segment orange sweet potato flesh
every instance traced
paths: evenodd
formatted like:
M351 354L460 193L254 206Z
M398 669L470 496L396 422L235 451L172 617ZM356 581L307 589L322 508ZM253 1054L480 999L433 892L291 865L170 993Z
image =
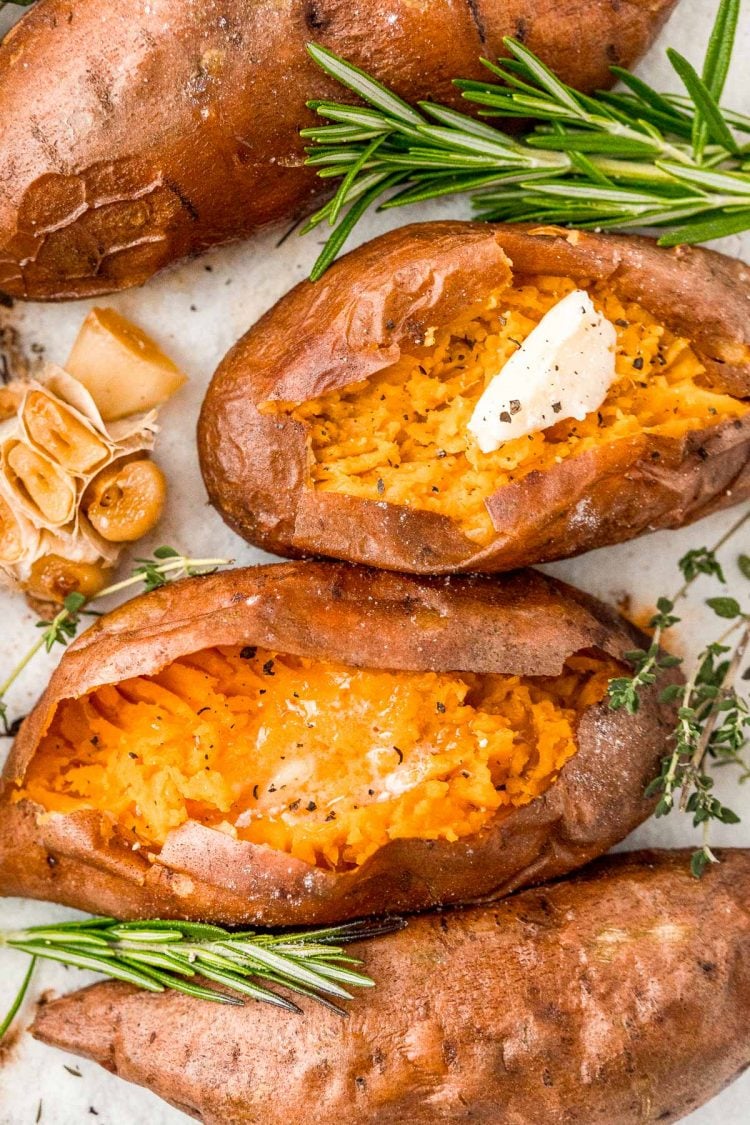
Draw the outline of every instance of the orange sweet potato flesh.
M587 91L611 83L610 65L630 65L645 51L677 0L490 0L364 0L356 5L344 0L204 0L200 3L170 0L134 5L128 0L39 0L0 47L0 168L0 292L35 300L87 297L139 285L168 263L308 211L323 185L304 162L304 143L297 131L314 120L306 99L348 100L346 91L323 75L307 55L305 45L313 39L370 71L409 100L428 98L466 107L451 84L452 78L486 76L478 57L499 55L505 34L519 37L569 82Z
M327 555L369 565L417 573L495 572L566 557L631 538L657 528L681 526L750 496L750 323L747 316L750 270L744 263L704 249L660 249L653 240L531 226L445 222L410 225L376 239L338 261L318 284L303 282L278 302L230 351L217 370L203 403L198 432L202 470L211 500L229 525L250 542L283 556ZM480 544L466 535L458 520L438 511L315 487L311 472L311 433L292 408L378 376L405 356L416 356L437 327L451 325L465 312L518 279L561 278L583 287L603 286L625 305L635 304L674 336L688 340L700 381L735 408L677 434L640 429L501 484L483 500L491 520L489 540ZM642 367L637 378L657 379L662 367Z
M31 1032L42 1041L93 1059L124 1079L140 1084L209 1125L307 1125L313 1105L318 1119L366 1125L430 1125L434 1122L519 1125L534 1124L640 1125L644 1121L676 1122L716 1094L750 1063L750 852L726 850L701 881L691 878L687 852L645 852L606 858L569 880L519 894L499 904L413 918L401 932L353 947L377 985L351 1002L347 1021L306 1000L303 1015L281 1013L261 1004L222 1008L175 993L150 995L118 982L103 983L41 1006Z
M364 668L557 676L572 653L593 652L620 662L645 639L605 607L572 588L531 571L496 580L479 578L419 579L340 564L292 563L234 571L182 582L136 599L103 618L68 649L43 698L26 721L12 749L0 792L0 893L45 898L116 917L176 917L280 925L330 922L390 910L408 910L493 896L570 871L606 850L651 814L654 802L643 797L645 785L656 773L675 714L649 689L637 716L611 711L604 700L585 708L577 725L577 750L543 794L524 806L500 811L475 832L457 839L392 838L354 869L330 870L259 842L236 838L191 819L168 833L162 847L133 849L113 833L97 809L50 813L30 799L17 800L29 766L59 703L105 685L156 672L179 658L215 646L247 645Z

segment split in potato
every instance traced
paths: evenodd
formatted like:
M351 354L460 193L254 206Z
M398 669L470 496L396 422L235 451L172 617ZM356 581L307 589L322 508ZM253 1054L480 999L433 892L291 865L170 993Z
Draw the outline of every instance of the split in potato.
M582 714L605 697L609 680L624 667L605 655L572 655L560 676L545 677L375 670L281 654L258 647L204 649L168 665L154 675L103 686L79 699L62 701L14 800L30 800L46 810L68 813L95 808L122 839L161 848L169 832L191 819L236 837L286 852L307 863L336 871L359 865L393 839L457 839L474 834L505 811L528 804L547 790L577 749L577 727Z
M488 294L485 302L431 333L435 342L402 350L400 361L365 381L286 408L290 417L306 426L312 459L311 482L316 490L346 494L446 516L479 548L491 544L497 531L486 502L499 490L534 473L546 473L569 459L598 452L604 444L648 437L682 440L690 433L746 417L750 409L744 402L702 384L705 368L686 338L675 335L637 303L621 299L607 281L589 289L596 307L617 330L616 380L601 405L582 421L567 417L540 431L505 442L496 452L483 453L467 427L481 394L549 309L578 287L571 278L537 275L514 278L507 288Z
M217 370L204 402L199 425L201 465L211 500L230 525L252 543L289 557L311 553L415 573L494 572L565 557L664 527L677 527L750 495L750 336L747 319L748 271L741 263L703 249L663 250L647 239L519 225L426 223L391 232L354 251L332 267L321 284L301 283L264 316L234 347ZM551 388L544 404L547 423L482 453L469 424L481 397L550 311L576 290L585 290L616 336L614 379L600 404L581 420L565 415ZM521 394L510 406L519 418L530 405Z

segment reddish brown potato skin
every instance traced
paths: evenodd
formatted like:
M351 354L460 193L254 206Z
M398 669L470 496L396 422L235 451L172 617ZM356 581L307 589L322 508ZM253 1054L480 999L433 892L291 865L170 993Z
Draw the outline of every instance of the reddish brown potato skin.
M604 606L575 590L533 572L497 579L422 580L338 564L295 563L228 572L176 584L136 600L100 620L67 651L46 692L25 723L13 747L0 790L0 894L43 898L118 917L175 917L279 925L331 922L391 910L410 910L504 894L520 886L563 874L607 850L649 815L654 804L642 796L647 783L655 774L675 715L650 691L637 717L613 712L603 703L584 712L579 727L579 750L544 796L459 841L395 840L354 871L338 873L313 867L282 852L238 840L190 821L170 834L155 864L117 840L106 841L96 812L37 817L41 810L29 801L10 801L58 701L105 683L152 672L180 656L214 644L250 644L367 667L555 675L574 651L595 649L620 659L644 639Z
M643 53L677 0L488 0L279 0L160 0L134 5L131 0L39 0L0 47L0 264L0 292L33 300L89 297L141 284L164 265L214 245L247 236L266 224L292 219L310 207L322 184L303 164L304 150L298 130L315 119L304 103L310 98L348 99L345 90L324 76L306 55L305 44L314 39L374 73L408 99L428 98L460 103L450 79L485 75L478 56L500 54L503 35L517 35L572 83L588 90L610 83L610 64L629 65Z
M499 904L413 918L404 931L356 947L377 986L350 1003L348 1021L306 1001L302 1018L259 1005L220 1008L174 993L149 995L119 983L100 984L41 1007L32 1030L37 1039L92 1058L121 1077L146 1086L207 1125L308 1125L311 1105L319 1119L350 1125L431 1125L432 1121L503 1125L621 1125L678 1120L713 1096L750 1063L750 852L723 851L720 864L698 881L690 877L687 852L650 852L607 858L567 881L524 892Z
M516 275L559 274L585 283L605 279L626 299L639 302L669 327L691 339L714 386L740 398L750 397L750 269L743 263L704 249L663 250L646 238L590 234L536 226L444 222L412 225L382 236L346 255L315 285L304 281L283 298L235 345L217 370L203 405L198 431L202 470L211 501L231 527L249 541L282 556L323 555L414 573L495 572L571 556L664 527L679 527L750 496L750 418L691 433L683 440L642 436L604 446L499 489L487 502L497 533L491 544L479 550L448 516L311 488L305 427L286 416L259 412L258 405L268 401L304 401L372 375L397 361L402 345L421 340L428 327L450 322L457 309L478 300L508 279L508 258Z

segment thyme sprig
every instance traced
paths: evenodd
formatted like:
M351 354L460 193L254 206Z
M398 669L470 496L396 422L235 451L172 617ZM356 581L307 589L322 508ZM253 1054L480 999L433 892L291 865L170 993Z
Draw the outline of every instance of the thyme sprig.
M0 1039L9 1028L27 993L36 961L45 959L103 974L152 992L179 991L189 996L226 1005L242 1005L247 998L270 1004L287 1011L300 1012L298 1006L276 989L280 987L292 994L311 998L342 1015L347 1014L340 1004L353 998L350 988L371 988L375 982L359 971L361 961L345 954L342 947L350 942L361 941L396 931L406 924L399 918L361 921L298 933L262 933L252 930L236 932L211 924L154 920L128 923L99 917L19 930L0 931L0 946L29 954L32 961L8 1013L0 1025Z
M108 586L89 599L78 591L67 595L59 612L49 621L40 620L36 624L41 634L0 685L0 720L5 737L17 734L17 723L9 721L5 696L24 670L40 651L51 652L57 643L64 646L77 635L83 615L96 612L88 608L93 602L139 585L148 593L177 578L208 573L220 567L230 564L232 560L208 558L191 558L180 554L173 547L163 546L155 550L152 558L138 559L130 577Z
M610 68L626 89L585 96L564 83L517 39L504 39L510 59L480 60L490 74L485 81L455 79L463 99L479 107L478 118L531 119L534 127L519 137L440 104L424 101L414 108L363 71L318 44L307 45L312 58L327 73L362 99L364 108L325 100L307 103L324 122L300 131L310 143L306 162L325 180L340 180L335 196L309 219L302 233L326 221L333 229L309 276L316 281L333 261L359 219L373 204L384 210L455 193L473 191L478 218L493 221L529 221L597 229L660 228L662 246L703 241L750 229L750 146L741 144L736 134L750 133L750 118L719 106L732 54L741 0L721 0L700 75L686 58L673 49L666 52L687 96L662 94L626 69Z
M647 787L646 796L659 796L655 816L667 816L675 807L692 815L694 826L702 828L702 845L692 856L691 869L698 878L709 863L717 861L709 843L710 823L737 824L739 816L719 800L713 791L715 780L710 768L732 765L740 769L740 782L750 779L750 763L742 756L750 727L750 711L747 700L736 688L736 681L750 643L750 615L733 596L723 595L706 598L705 603L719 618L731 622L718 639L704 646L684 684L668 684L660 693L661 700L678 704L677 723L671 737L671 750L662 760L660 773ZM745 512L711 548L702 547L688 551L678 562L684 581L674 595L658 599L657 612L648 623L653 635L648 649L638 649L627 654L633 669L632 676L615 678L609 683L610 708L635 714L639 710L643 688L658 683L666 670L683 663L682 659L661 651L664 634L681 620L675 610L699 576L707 576L726 584L724 569L716 555L750 521L750 512ZM737 568L744 577L750 580L750 556L740 555ZM737 633L740 639L727 644Z

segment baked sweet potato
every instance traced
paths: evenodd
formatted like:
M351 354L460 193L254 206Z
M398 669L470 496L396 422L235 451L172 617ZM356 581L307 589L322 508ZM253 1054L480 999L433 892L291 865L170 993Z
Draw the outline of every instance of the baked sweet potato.
M358 947L376 987L351 1002L348 1021L305 1001L303 1017L260 1006L220 1007L175 993L152 996L119 983L99 984L41 1007L32 1030L37 1039L92 1058L121 1077L146 1086L207 1125L305 1125L311 1118L360 1125L448 1122L619 1125L678 1120L718 1092L750 1063L750 852L723 851L721 865L697 881L691 877L685 852L649 852L608 858L565 882L524 892L499 904L413 918L405 930Z
M587 90L609 84L611 63L632 64L647 47L677 0L515 0L371 0L353 5L342 0L202 0L157 0L136 6L129 0L39 0L0 47L0 292L36 300L87 297L140 284L168 263L214 245L247 236L263 225L295 217L309 208L322 185L305 161L299 128L314 121L305 100L347 96L318 70L305 51L313 39L372 72L408 99L430 98L460 104L452 78L482 76L479 55L497 56L505 34L517 35L573 84Z
M320 283L298 285L247 333L222 362L207 393L199 424L200 461L210 498L229 525L249 541L281 555L319 554L415 573L493 572L565 557L664 527L678 527L750 496L750 269L742 263L703 249L660 250L652 240L528 226L446 222L412 225L377 238L338 261ZM614 380L598 410L554 421L561 404L548 393L546 428L503 442L495 452L482 452L467 426L485 389L548 311L575 290L586 289L616 341Z
M608 609L577 591L531 571L504 579L425 580L332 564L296 563L228 572L177 584L139 598L101 619L68 649L45 694L23 726L10 755L0 796L0 893L45 898L116 917L175 917L276 925L328 922L391 910L409 910L494 896L568 871L605 851L649 815L653 804L642 793L657 769L675 715L651 690L636 717L611 711L605 698L609 678L627 667L625 654L643 639Z

